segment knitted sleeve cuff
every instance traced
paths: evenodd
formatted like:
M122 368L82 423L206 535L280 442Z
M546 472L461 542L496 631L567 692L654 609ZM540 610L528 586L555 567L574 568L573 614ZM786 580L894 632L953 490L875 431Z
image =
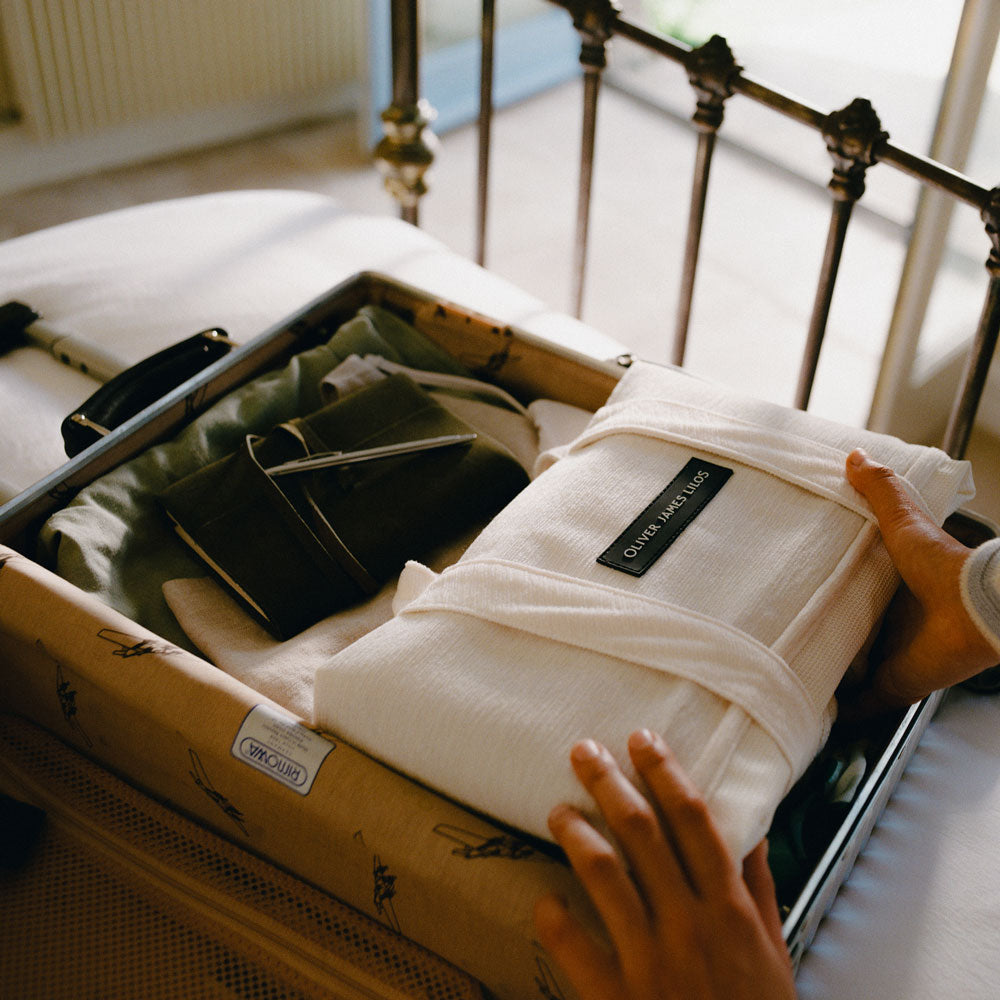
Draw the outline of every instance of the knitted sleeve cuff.
M963 566L960 580L963 603L974 623L996 651L1000 654L1000 537L984 543L974 550Z

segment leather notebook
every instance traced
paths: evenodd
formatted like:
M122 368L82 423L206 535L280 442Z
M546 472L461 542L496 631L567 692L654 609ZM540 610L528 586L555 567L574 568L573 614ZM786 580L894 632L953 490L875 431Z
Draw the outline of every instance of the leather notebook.
M394 375L302 418L283 423L262 438L249 435L234 453L176 482L160 498L178 533L231 588L276 638L288 638L324 617L373 594L411 560L487 521L528 484L527 474L509 452L486 435L474 432L405 375ZM381 455L386 446L398 446L402 453Z

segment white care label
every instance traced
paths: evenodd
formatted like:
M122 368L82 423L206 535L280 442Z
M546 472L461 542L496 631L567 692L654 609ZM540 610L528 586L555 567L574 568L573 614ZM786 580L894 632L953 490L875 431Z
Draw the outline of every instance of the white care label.
M333 743L297 722L264 705L257 705L248 714L241 725L231 750L234 757L264 773L302 795L308 794L322 762L335 747Z

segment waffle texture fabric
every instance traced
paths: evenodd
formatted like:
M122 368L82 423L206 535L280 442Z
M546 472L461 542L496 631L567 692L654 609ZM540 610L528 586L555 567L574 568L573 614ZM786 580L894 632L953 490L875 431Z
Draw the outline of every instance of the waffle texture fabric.
M914 496L938 522L973 495L970 469L939 451L848 427L744 396L667 368L637 362L573 444L539 458L540 474L482 533L457 563L439 574L410 562L399 579L394 618L335 656L317 671L314 706L316 723L458 800L525 831L547 838L546 815L560 801L594 812L568 766L569 747L584 736L602 741L630 774L626 736L640 726L661 732L701 791L735 856L744 856L767 830L776 806L824 742L835 713L835 687L883 612L898 582L868 505L843 477L846 455L858 445L903 476ZM724 483L640 576L597 561L617 540L635 552L653 537L654 510L668 510L679 472L693 484L703 467Z
M396 582L395 578L370 599L328 617L287 641L276 640L211 578L169 580L163 584L163 596L187 637L210 662L303 718L311 718L315 670L337 652L392 618ZM573 406L552 400L534 400L527 409L528 417L476 399L450 397L438 392L436 398L478 428L488 432L531 468L536 462L540 442L551 447L571 442L588 422L592 414ZM423 559L427 565L439 571L454 563L484 527L484 523ZM334 371L343 373L344 366L357 367L347 361Z
M966 561L962 568L961 583L963 603L978 628L1000 656L1000 537L981 544Z

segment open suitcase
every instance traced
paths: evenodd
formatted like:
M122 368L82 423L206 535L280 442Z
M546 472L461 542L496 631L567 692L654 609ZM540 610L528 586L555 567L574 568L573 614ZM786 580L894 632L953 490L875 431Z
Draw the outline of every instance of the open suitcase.
M377 274L361 273L229 355L128 422L0 510L0 614L0 641L6 668L1 698L6 784L64 819L67 830L91 823L111 831L107 843L172 890L224 942L200 974L222 996L335 995L428 995L569 996L532 934L530 916L533 900L554 887L586 911L580 888L551 846L498 826L341 742L326 736L202 659L175 647L30 561L40 523L86 483L174 431L232 388L322 338L366 305L379 305L404 318L432 341L520 398L548 397L592 411L601 406L630 361L596 362ZM813 844L808 870L787 884L782 900L788 949L798 962L869 834L937 705L937 696L911 709L892 731L873 734L866 778L822 844ZM951 519L952 530L971 543L993 535L991 526L961 513ZM240 751L254 742L268 752L255 758ZM122 809L147 818L122 824ZM189 984L162 995L194 995ZM86 760L65 752L59 740L81 752ZM129 802L109 814L106 801ZM161 841L174 846L156 859ZM226 947L242 958L220 959ZM151 828L170 831L150 839Z

